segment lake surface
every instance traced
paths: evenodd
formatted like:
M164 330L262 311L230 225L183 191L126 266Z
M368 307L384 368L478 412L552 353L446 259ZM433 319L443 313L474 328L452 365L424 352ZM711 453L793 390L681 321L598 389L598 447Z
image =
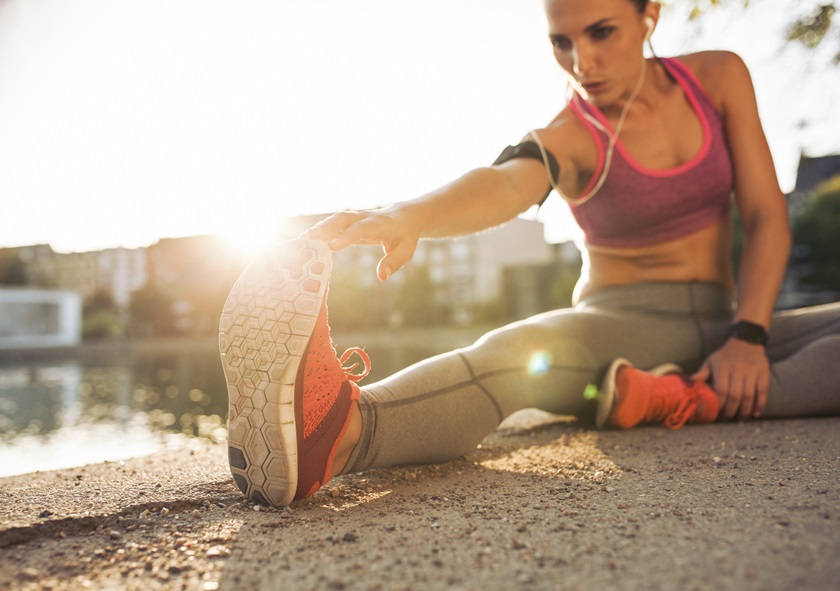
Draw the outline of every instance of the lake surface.
M197 437L223 442L227 436L227 391L215 341L204 342L95 346L60 360L0 361L0 476L71 467L108 460L114 461L186 446ZM372 370L362 385L382 378L410 364L442 351L470 343L480 331L465 329L454 331L426 331L422 333L363 335L358 338L335 338L340 350L356 343L373 342L366 349L372 360Z

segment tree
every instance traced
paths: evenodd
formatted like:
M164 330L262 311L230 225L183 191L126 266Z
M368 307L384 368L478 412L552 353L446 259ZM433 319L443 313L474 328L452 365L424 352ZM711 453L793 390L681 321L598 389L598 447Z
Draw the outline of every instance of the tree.
M825 0L818 5L804 8L798 3L791 2L794 14L798 13L788 25L785 34L785 41L797 43L813 50L827 43L834 43L834 55L832 60L835 65L840 65L840 27L833 18L837 10L837 5L835 1ZM673 0L669 3L675 3L679 4L687 1L692 8L688 20L696 20L702 18L709 10L738 4L745 8L750 4L750 0Z
M375 297L366 285L364 285L359 273L339 267L333 267L330 285L328 306L330 326L339 330L366 328L376 324L375 320L370 315L371 304L381 300Z
M436 305L434 295L437 288L432 280L428 265L414 264L406 267L402 270L404 275L402 284L398 287L394 309L401 314L405 324L411 326L426 326L438 323L442 320L443 311Z
M130 300L129 309L130 318L129 322L131 334L138 337L170 336L178 333L175 323L175 316L173 308L173 300L154 286L148 284L133 293Z
M580 267L570 267L566 265L557 266L552 278L549 289L549 297L550 309L563 308L572 306L573 294L580 275Z
M834 65L840 65L840 40L840 31L833 21L833 17L836 12L836 5L832 2L817 6L811 13L797 19L789 25L786 35L787 40L799 43L811 49L815 49L824 43L829 39L833 39L836 45L833 60Z
M0 285L15 286L21 286L28 284L27 275L27 268L18 251L13 249L0 251Z
M840 291L840 232L840 177L836 177L820 187L805 205L793 223L793 230L795 250L799 253L797 263L801 268L801 282L820 288Z
M110 338L122 335L122 326L119 315L119 310L110 293L104 290L99 290L91 296L84 302L83 309L82 332L83 338L87 339Z

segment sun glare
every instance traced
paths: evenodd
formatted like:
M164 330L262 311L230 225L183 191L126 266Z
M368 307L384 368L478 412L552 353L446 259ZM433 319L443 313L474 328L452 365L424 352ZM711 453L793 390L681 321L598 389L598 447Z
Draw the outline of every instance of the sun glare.
M242 227L230 230L222 234L226 243L233 249L239 252L244 256L248 258L252 258L280 239L281 232L278 232L276 228L272 229L261 227L248 226L250 227Z

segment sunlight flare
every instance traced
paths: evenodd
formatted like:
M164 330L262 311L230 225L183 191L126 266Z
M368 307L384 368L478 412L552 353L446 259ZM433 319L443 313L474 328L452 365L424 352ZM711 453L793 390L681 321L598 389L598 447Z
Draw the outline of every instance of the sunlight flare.
M528 371L531 376L538 376L544 374L550 369L551 363L551 356L547 351L541 350L533 354L528 363Z

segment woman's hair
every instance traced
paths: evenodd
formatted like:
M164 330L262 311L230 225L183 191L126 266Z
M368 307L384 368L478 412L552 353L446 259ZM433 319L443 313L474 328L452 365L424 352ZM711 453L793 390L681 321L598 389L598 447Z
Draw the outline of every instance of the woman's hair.
M650 0L630 0L635 6L638 12L641 14L644 10L649 1Z

